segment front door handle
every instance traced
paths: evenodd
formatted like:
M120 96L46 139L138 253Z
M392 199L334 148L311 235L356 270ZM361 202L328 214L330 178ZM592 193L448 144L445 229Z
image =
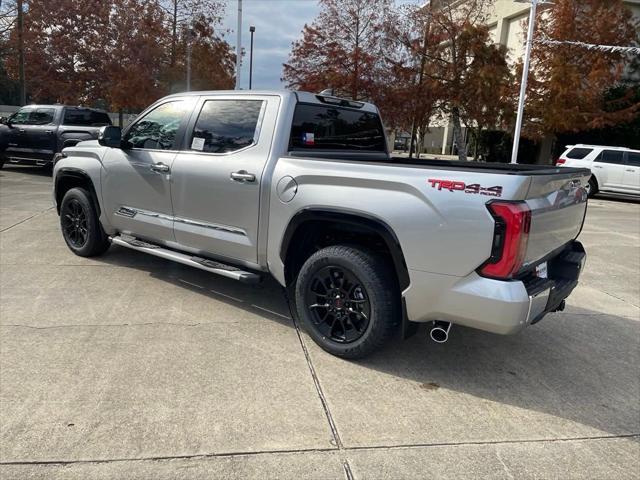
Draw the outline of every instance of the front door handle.
M631 169L626 169L627 172L634 172L637 170Z
M248 172L244 170L239 170L241 171L233 172L230 174L230 178L235 181L248 182L254 182L256 179L255 175Z
M167 165L161 162L153 164L150 167L151 170L157 173L169 173L171 168Z

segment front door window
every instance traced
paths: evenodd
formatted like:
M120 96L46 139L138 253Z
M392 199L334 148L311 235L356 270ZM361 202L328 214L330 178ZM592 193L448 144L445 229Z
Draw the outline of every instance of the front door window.
M191 106L186 100L179 100L165 103L160 105L148 113L140 119L129 129L124 138L125 145L130 148L160 150L178 150L178 133L186 111L190 110Z

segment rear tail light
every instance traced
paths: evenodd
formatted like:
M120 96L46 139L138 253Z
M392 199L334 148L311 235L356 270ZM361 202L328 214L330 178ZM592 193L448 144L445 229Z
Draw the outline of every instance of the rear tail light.
M521 269L526 254L531 220L531 211L525 202L492 201L486 205L495 221L494 237L491 256L488 261L480 267L479 273L484 276L499 279L509 279Z
M556 161L556 165L561 165L566 163L566 159L562 158L560 158Z

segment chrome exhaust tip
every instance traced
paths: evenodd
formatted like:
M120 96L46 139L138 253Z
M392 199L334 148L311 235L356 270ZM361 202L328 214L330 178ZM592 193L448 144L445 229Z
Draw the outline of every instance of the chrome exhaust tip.
M434 342L439 343L445 343L448 339L449 332L451 327L451 322L441 321L434 321L432 327L430 331L430 337Z

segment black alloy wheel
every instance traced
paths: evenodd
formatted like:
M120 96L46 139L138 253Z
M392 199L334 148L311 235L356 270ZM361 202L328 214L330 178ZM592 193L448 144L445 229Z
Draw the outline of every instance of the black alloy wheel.
M81 248L87 243L88 237L88 229L87 214L78 199L75 198L65 204L64 209L61 213L61 222L64 236L68 243L77 249Z
M324 350L339 357L353 359L362 358L383 347L393 336L400 324L401 315L400 292L393 265L385 255L360 246L334 245L320 249L306 259L295 279L295 284L291 287L295 317L313 340Z
M323 336L335 342L342 343L350 343L360 339L367 329L371 312L371 306L367 292L362 283L353 272L340 266L332 265L323 268L316 272L308 286L306 298L306 304L311 313L314 328Z
M60 207L60 224L64 240L71 251L77 255L87 257L99 255L105 252L110 246L109 240L100 223L95 202L90 192L84 188L77 187L69 189L64 195Z

